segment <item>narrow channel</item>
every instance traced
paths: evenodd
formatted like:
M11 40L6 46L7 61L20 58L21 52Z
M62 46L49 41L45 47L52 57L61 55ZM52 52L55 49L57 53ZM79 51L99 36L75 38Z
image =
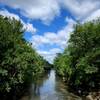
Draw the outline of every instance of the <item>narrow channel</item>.
M62 83L62 80L56 77L55 72L54 70L51 70L48 74L41 78L36 80L36 82L31 84L29 91L30 92L29 94L22 97L21 100L82 100L81 98L75 95L74 94L67 91L67 87L63 81Z

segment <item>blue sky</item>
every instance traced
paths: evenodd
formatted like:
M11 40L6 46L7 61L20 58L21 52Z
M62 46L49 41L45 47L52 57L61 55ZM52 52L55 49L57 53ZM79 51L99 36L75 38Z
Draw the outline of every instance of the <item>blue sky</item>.
M37 52L47 60L52 63L57 53L61 53L67 45L67 42L70 37L70 35L73 30L73 25L77 23L75 22L78 20L84 23L84 22L92 20L98 17L100 17L100 0L15 0L0 0L0 15L13 18L13 16L16 20L20 20L22 22L23 26L26 30L26 31L24 34L24 38L28 41L32 43L32 47L36 49Z

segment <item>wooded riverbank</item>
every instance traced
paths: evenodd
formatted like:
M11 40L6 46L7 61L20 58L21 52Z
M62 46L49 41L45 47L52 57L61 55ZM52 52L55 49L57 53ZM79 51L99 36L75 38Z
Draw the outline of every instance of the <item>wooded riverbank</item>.
M38 54L32 44L26 41L23 37L24 31L23 26L21 22L14 19L15 18L11 19L6 17L0 16L0 58L1 56L0 63L0 95L4 97L4 100L8 99L10 99L5 97L8 97L13 96L13 92L16 96L11 100L19 100L19 96L20 97L23 95L24 89L28 92L25 92L25 96L28 96L26 100L30 100L30 98L35 98L35 100L47 100L51 99L58 100L58 98L62 98L59 100L82 100L86 95L88 99L91 98L99 98L100 93L100 19L95 20L90 22L87 22L83 24L78 23L74 26L74 30L71 34L68 44L68 46L66 42L66 47L63 53L57 55L52 65L47 62L43 57ZM34 82L30 85L30 80ZM60 76L59 80L58 81L57 77ZM55 70L50 70L53 68ZM69 93L69 90L73 90L71 91ZM48 72L46 75L46 71ZM30 93L30 89L32 89L31 91ZM18 96L17 94L21 94ZM22 94L19 93L21 93L22 90ZM45 77L44 75L45 72ZM27 88L25 89L26 86Z

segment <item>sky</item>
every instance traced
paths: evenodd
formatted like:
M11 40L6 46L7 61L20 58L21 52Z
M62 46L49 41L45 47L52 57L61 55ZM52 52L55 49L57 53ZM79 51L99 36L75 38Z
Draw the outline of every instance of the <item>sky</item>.
M0 15L4 15L2 16L13 18L13 16L16 20L20 20L23 25L23 29L24 27L26 30L25 34L24 32L24 37L28 42L32 43L32 47L35 48L38 53L45 59L51 63L52 63L54 58L56 57L57 53L61 53L63 52L65 47L67 47L68 41L68 40L70 37L70 35L73 31L73 25L77 23L77 21L79 21L83 23L87 21L90 21L99 17L100 17L100 0L0 0Z

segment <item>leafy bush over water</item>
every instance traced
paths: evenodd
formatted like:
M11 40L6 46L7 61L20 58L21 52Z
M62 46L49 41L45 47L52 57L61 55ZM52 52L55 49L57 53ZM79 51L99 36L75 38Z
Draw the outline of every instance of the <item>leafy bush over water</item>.
M33 77L34 79L34 76L43 72L44 70L44 66L45 60L40 56L36 53L35 49L33 49L29 43L25 41L25 39L23 37L24 29L23 31L23 26L20 21L18 21L14 19L6 18L2 16L0 16L0 92L9 92L11 89L13 87L24 82L27 82L30 77Z
M76 88L80 88L86 90L93 88L95 88L99 89L100 85L100 19L95 20L90 22L87 22L83 24L78 23L78 24L74 26L74 30L71 35L67 46L62 54L57 54L59 55L55 58L54 63L55 69L58 74L66 78L68 84L72 87L72 86Z

